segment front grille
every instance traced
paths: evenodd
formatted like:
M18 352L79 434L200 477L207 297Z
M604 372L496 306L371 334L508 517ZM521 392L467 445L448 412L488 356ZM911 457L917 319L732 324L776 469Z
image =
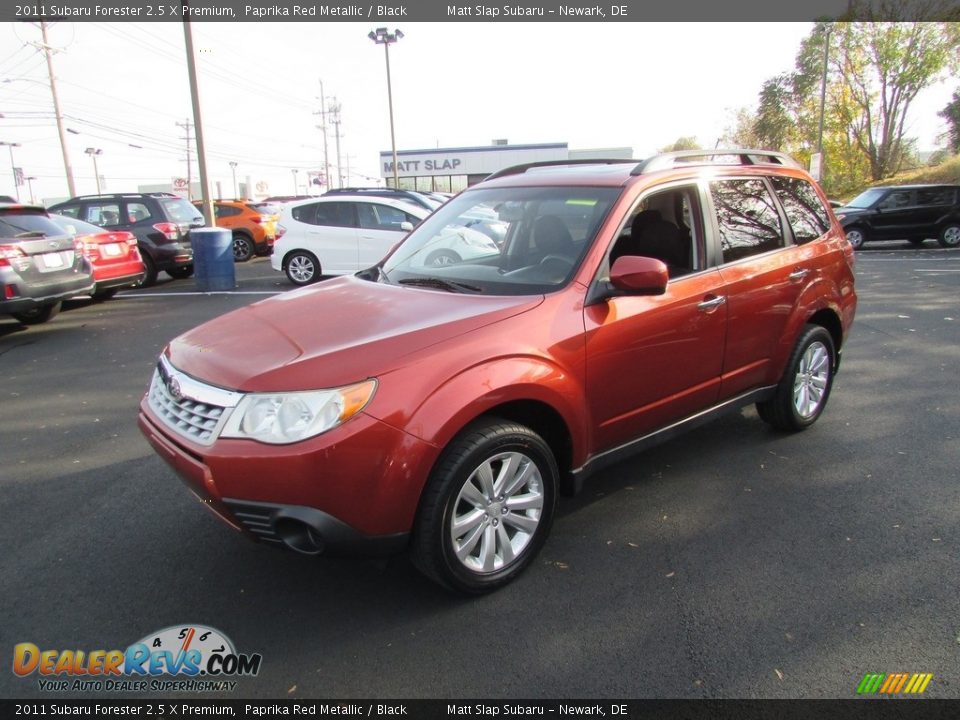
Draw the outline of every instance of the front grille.
M161 358L153 377L148 394L148 404L160 420L169 428L185 438L202 445L210 445L215 441L240 395L201 383L176 371L165 359Z

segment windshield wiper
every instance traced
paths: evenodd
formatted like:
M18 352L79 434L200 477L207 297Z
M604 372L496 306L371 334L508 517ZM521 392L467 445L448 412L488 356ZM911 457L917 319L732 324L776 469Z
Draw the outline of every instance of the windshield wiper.
M399 280L399 284L409 285L432 288L454 292L460 292L464 290L474 292L481 292L482 288L464 283L444 279L435 277L420 277L418 278L408 278Z

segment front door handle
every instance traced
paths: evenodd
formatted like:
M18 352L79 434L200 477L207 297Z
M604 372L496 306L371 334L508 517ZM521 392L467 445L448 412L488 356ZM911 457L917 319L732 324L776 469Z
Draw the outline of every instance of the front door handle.
M707 312L711 312L726 302L726 296L717 296L703 301L697 304L697 306L700 311Z
M798 281L803 279L811 272L807 269L798 269L789 274L788 278L792 281Z

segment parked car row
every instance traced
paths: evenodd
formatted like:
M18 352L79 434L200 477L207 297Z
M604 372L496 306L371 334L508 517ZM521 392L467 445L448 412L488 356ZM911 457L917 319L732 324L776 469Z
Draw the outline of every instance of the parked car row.
M109 231L67 216L50 215L43 207L0 202L0 314L7 314L26 324L44 323L59 313L63 300L86 293L97 299L108 299L119 289L139 284L145 276L145 267L138 250L136 237L125 231Z

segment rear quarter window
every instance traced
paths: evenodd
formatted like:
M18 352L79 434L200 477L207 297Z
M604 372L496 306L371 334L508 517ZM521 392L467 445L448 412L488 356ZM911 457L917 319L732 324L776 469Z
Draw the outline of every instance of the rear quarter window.
M802 244L822 236L829 229L830 223L828 213L814 187L806 179L777 177L771 179L775 192L783 207L797 243Z

